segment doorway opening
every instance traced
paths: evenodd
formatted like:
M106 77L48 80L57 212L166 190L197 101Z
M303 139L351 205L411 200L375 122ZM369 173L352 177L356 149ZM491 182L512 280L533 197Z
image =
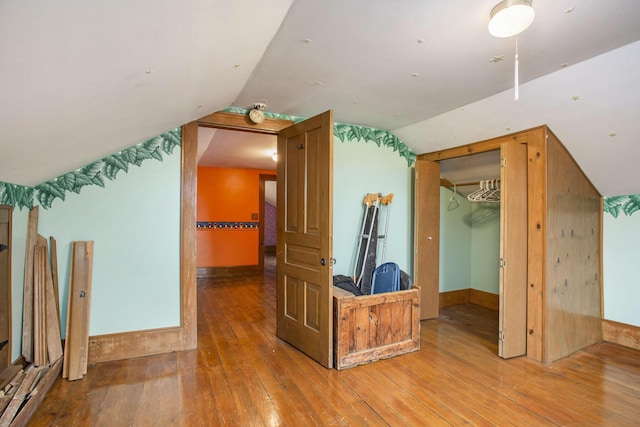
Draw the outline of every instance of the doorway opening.
M261 273L264 269L264 253L275 252L275 192L270 186L276 182L276 170L277 136L274 132L249 131L199 123L198 130L198 155L196 160L198 173L197 205L197 277L205 277L251 273Z
M275 261L277 229L276 225L277 215L277 177L269 174L260 174L259 193L259 228L258 251L258 260L261 269L264 269L265 262L269 262L272 258ZM269 258L266 261L265 257Z
M457 321L464 325L473 325L472 333L487 340L493 353L498 354L499 282L500 236L500 150L440 161L440 295L439 304L441 317Z

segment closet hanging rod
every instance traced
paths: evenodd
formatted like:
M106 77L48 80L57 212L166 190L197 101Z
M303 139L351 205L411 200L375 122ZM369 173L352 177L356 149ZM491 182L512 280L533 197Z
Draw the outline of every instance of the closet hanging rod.
M445 178L441 178L440 181L440 185L448 188L453 189L454 187L454 183ZM455 185L456 187L469 186L476 186L480 185L480 181L475 181L477 182L457 183ZM500 179L496 179L492 181L499 182L500 182Z

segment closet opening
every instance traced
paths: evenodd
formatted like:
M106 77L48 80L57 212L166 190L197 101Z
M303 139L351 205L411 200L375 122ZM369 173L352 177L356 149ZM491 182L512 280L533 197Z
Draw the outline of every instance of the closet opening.
M476 333L489 337L497 352L499 310L500 274L500 206L501 201L500 172L500 149L487 152L440 161L440 255L439 302L440 314L458 320L465 319L465 323L474 324Z
M526 143L502 143L485 150L439 158L436 152L434 160L418 159L416 167L416 262L418 283L428 283L429 289L421 302L423 319L441 316L472 316L459 308L467 305L472 312L479 306L491 312L482 315L486 330L478 330L478 334L489 337L488 345L501 357L513 357L526 354L527 290L527 152ZM429 295L439 296L429 307ZM467 320L466 324L474 324L473 320Z

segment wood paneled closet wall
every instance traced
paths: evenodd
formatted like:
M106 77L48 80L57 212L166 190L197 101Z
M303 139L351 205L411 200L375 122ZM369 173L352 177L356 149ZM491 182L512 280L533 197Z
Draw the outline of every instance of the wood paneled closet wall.
M414 263L414 282L422 288L421 319L438 317L439 271L439 161L500 149L503 164L514 146L526 147L526 160L507 161L506 168L526 169L526 185L518 184L526 194L526 209L514 216L509 205L503 207L503 213L518 230L516 239L507 231L502 233L501 239L508 248L510 235L513 241L521 241L526 238L525 254L515 255L505 254L507 268L501 274L501 312L508 312L507 305L516 304L526 307L525 327L517 326L517 334L525 343L524 355L545 363L559 359L587 346L602 341L601 313L602 287L601 279L602 211L602 197L584 174L570 154L547 125L463 146L417 156L415 186ZM515 269L525 271L520 279L510 279L506 271ZM502 187L508 187L512 178L502 170ZM503 301L503 286L510 290L511 300Z

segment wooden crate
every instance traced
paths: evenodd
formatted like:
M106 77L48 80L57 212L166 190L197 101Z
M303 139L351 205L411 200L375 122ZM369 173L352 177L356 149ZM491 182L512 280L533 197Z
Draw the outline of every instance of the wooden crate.
M420 287L413 286L410 290L355 297L357 296L334 286L334 367L340 370L415 351L420 348Z

